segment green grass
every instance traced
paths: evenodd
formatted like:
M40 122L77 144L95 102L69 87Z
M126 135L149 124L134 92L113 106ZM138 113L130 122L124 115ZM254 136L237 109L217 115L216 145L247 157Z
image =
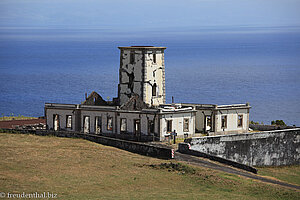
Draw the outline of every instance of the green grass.
M75 139L16 134L0 133L0 192L28 193L35 192L50 192L58 194L58 199L300 199L300 192L282 187L262 183L234 175L199 167L188 165L182 162L169 161L143 156L115 148L94 143L80 139Z
M38 119L35 117L28 117L21 115L17 115L15 116L14 114L10 114L10 116L4 116L3 113L1 118L0 116L0 121L16 120L33 119Z
M298 165L294 165L296 166L289 166L271 167L257 167L259 175L272 177L282 181L298 185L300 186L300 166Z

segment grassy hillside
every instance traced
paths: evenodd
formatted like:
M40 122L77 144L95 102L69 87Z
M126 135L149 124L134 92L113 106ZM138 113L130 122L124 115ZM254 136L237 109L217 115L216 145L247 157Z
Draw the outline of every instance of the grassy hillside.
M16 134L0 133L0 192L20 193L47 192L57 193L59 199L259 199L300 199L300 191L291 190L277 186L265 184L233 175L198 167L193 167L173 161L167 161L143 156L131 153L111 147L105 146L80 139L74 139Z
M261 175L266 176L270 176L282 181L297 185L299 185L300 187L300 166L281 166L279 167L261 167L257 168L258 170L258 174Z

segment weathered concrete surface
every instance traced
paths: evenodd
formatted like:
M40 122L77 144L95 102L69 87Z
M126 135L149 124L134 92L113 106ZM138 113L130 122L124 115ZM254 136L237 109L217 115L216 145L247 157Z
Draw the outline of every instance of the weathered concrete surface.
M250 166L233 161L223 158L205 153L189 149L188 144L186 143L180 143L179 146L178 151L181 153L192 155L194 156L206 158L211 160L215 161L228 165L241 169L251 172L256 174L258 170Z
M193 150L217 156L250 166L269 166L292 165L296 165L300 164L300 128L296 129L291 129L254 133L242 134L219 136L210 136L197 138L187 139L184 141L191 144L191 150Z

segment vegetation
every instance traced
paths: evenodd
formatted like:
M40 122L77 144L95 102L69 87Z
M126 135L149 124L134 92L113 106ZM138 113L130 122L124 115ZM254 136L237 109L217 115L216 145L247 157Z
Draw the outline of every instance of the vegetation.
M0 116L0 121L14 120L18 120L31 119L38 119L35 117L28 117L21 115L14 115L14 113L12 113L8 116L5 116L3 113L1 117Z
M17 134L0 133L0 191L19 193L47 192L56 193L59 199L300 199L299 191L260 182L230 174L185 164L181 162L163 160L139 155L111 147L105 146L80 139L63 138Z
M295 184L300 186L300 166L294 165L296 166L289 166L271 167L258 167L258 174L265 176L268 176L273 177L279 180L290 183Z
M283 120L275 120L277 121L273 121L272 120L271 125L286 126L287 126Z
M285 122L282 120L277 120L275 121L271 121L271 125L283 126L287 126ZM261 123L257 122L251 120L250 123L250 124L261 125L259 124L264 125L264 124L262 121Z
M250 123L251 124L259 125L260 124L259 122L255 122L251 120ZM262 126L263 124L263 122L261 122Z

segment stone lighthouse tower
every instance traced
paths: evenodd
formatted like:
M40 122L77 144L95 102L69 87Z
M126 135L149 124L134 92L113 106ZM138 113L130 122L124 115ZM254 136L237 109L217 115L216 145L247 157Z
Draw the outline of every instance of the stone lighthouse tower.
M138 94L143 101L150 106L157 106L165 103L165 76L164 53L165 47L141 46L133 46L129 47L118 47L120 50L120 64L119 75L118 96L120 105L124 104L133 94Z

